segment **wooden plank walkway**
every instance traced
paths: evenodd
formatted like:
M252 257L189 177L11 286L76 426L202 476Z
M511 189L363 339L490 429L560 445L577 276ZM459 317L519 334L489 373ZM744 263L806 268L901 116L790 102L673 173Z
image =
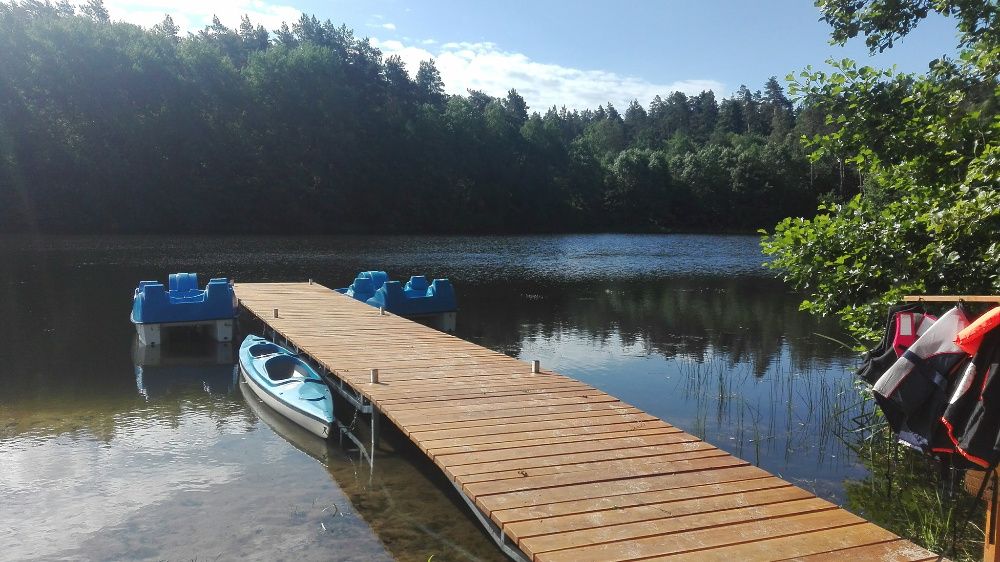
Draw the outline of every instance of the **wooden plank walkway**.
M588 385L547 370L533 375L529 364L373 308L315 283L236 284L242 306L363 396L408 436L530 561L561 562L648 560L937 560L938 556ZM379 368L379 384L370 384L370 368Z

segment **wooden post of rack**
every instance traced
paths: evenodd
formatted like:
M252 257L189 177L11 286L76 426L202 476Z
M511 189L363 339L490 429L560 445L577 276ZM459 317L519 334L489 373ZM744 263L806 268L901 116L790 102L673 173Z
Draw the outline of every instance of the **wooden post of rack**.
M986 502L986 514L983 528L985 535L984 539L983 558L984 562L1000 562L1000 551L997 547L998 539L997 511L998 501L996 484L998 475L994 472L989 475L990 481L982 496ZM970 470L966 472L964 485L967 492L973 495L977 494L987 473L981 470Z
M988 474L984 471L978 471L968 470L965 476L965 488L972 495L978 494L984 478L990 478L990 482L983 492L983 497L986 503L986 509L984 527L984 536L983 558L984 562L1000 562L1000 551L997 547L1000 542L1000 525L997 524L1000 519L1000 502L998 496L997 483L1000 476L1000 470ZM1000 296L994 295L910 295L903 298L904 302L947 302L951 303L966 302L989 303L1000 303Z

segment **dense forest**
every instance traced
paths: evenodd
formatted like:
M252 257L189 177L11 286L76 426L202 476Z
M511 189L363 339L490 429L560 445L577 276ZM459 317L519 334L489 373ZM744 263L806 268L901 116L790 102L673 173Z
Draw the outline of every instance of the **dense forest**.
M610 103L594 109L530 108L514 89L500 99L478 91L448 96L432 59L421 63L412 76L398 56L387 57L349 29L303 15L299 21L271 32L245 18L237 30L219 22L183 37L169 16L151 29L112 20L100 0L93 0L82 8L33 0L0 5L0 230L47 232L405 232L750 231L791 215L812 215L822 194L852 195L858 182L835 154L812 160L799 139L825 132L825 113L791 103L774 77L758 92L745 87L720 100L709 90L694 96L666 92L645 107L634 101L621 111Z

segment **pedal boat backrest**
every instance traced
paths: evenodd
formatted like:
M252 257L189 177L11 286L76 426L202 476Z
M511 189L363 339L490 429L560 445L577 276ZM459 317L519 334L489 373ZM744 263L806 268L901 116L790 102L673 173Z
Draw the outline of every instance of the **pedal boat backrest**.
M404 287L404 291L407 297L419 297L426 296L429 286L426 276L411 276L409 280Z

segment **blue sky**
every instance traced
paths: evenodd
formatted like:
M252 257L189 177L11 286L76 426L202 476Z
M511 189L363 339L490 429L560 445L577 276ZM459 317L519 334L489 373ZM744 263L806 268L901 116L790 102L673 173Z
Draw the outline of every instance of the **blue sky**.
M692 94L707 88L728 96L742 84L758 90L771 74L780 78L809 64L822 67L825 59L850 57L881 68L895 65L904 72L922 72L931 59L953 51L956 43L954 23L941 17L929 19L892 49L870 58L860 38L843 47L829 45L829 26L819 21L819 12L809 0L645 0L616 3L591 1L523 1L485 2L374 0L223 0L215 3L198 0L105 0L113 18L151 26L169 12L183 29L197 30L217 14L224 23L234 28L244 13L271 30L303 12L348 25L360 36L368 36L385 54L400 54L413 74L420 60L434 57L450 93L464 93L467 87L500 96L513 86L522 94L533 109L542 110L553 104L577 108L592 107L611 101L621 108L633 97L646 106L654 94L680 90Z

